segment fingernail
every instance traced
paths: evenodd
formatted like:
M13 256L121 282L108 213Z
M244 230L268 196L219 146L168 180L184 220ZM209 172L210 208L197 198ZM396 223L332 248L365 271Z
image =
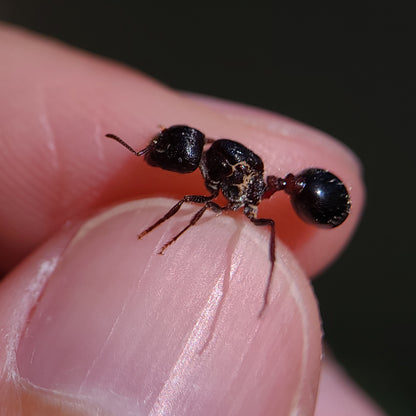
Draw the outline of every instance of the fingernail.
M278 246L278 264L269 307L262 319L258 318L269 266L267 233L253 229L253 224L224 215L217 217L210 212L165 251L164 255L157 255L159 248L188 223L196 207L192 205L185 206L176 216L138 241L137 234L162 216L172 206L172 200L152 199L117 206L87 221L68 245L32 312L17 351L17 362L20 375L35 386L88 400L114 414L188 415L203 414L268 414L277 409L290 413L295 408L313 408L319 370L320 348L319 318L311 291L296 263L284 247Z

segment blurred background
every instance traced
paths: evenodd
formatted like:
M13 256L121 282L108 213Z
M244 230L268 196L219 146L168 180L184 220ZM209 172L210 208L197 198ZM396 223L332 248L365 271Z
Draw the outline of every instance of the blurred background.
M221 6L182 2L144 4L139 1L118 1L0 0L0 19L55 37L80 48L121 61L146 72L175 88L216 96L257 106L281 113L325 131L344 142L356 152L363 162L368 193L368 203L361 225L350 246L336 264L314 283L324 321L326 340L337 358L351 375L390 415L408 416L416 414L414 375L416 371L415 310L415 278L411 253L414 249L414 169L415 69L413 62L415 52L412 13L397 2L361 2L356 9L350 2L336 2L328 7L311 2L299 2L288 4Z

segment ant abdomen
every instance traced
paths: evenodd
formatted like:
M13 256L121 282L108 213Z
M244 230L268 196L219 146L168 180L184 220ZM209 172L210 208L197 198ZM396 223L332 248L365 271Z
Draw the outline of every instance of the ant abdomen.
M316 168L309 168L296 175L295 178L298 184L301 184L301 189L291 196L291 202L293 207L300 218L308 223L330 228L336 227L343 223L349 214L351 205L349 193L341 180L329 171Z

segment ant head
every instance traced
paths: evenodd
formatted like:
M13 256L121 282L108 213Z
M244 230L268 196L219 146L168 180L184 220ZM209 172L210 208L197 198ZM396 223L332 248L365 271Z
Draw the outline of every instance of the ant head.
M195 171L199 166L202 155L204 145L209 141L202 132L194 128L182 125L176 125L168 128L164 128L160 133L153 138L147 147L139 151L135 151L132 147L119 137L113 134L106 134L106 136L115 140L137 156L144 156L147 163L152 166L159 167L165 170L183 173L189 173Z
M164 129L156 136L153 139L147 148L139 153L145 154L145 160L149 165L159 167L166 170L182 173L189 173L195 171L199 166L205 142L205 135L198 130L191 127L180 125L176 125Z

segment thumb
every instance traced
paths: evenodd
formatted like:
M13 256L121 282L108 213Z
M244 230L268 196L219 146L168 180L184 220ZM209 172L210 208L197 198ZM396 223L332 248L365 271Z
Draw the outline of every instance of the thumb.
M8 414L71 414L229 415L264 415L313 414L319 375L321 331L316 304L308 282L293 256L281 243L277 245L277 260L269 305L262 318L258 318L269 268L267 232L258 229L242 217L218 216L208 211L197 226L192 228L160 257L157 250L188 221L196 207L191 205L185 207L173 218L138 242L136 235L173 206L172 200L151 199L119 205L97 215L75 229L64 229L17 268L0 286L0 329L5 336L0 337L0 401Z

